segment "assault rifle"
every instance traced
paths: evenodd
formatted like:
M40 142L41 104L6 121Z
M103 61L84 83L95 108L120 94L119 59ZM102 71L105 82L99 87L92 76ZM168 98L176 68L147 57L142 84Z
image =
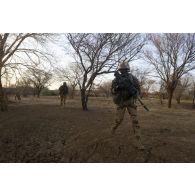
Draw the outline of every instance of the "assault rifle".
M135 90L136 91L136 95L138 100L142 106L143 106L146 111L150 111L149 110L145 104L144 104L139 96L138 90L137 89L134 85L133 82L131 88L132 86L134 91ZM117 79L119 80L117 81L123 80L121 79L121 75L117 70L114 75L116 78ZM128 85L127 88L129 90L133 90L131 89L129 89Z
M144 108L146 111L150 111L149 110L147 107L142 101L138 95L137 98L140 103Z

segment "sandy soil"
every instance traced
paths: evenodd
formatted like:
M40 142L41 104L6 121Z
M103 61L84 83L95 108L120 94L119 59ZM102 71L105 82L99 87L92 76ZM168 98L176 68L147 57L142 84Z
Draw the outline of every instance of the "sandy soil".
M58 97L41 97L40 99L26 98L19 103L14 103L10 104L8 112L4 113L0 112L0 162L125 162L195 162L195 110L191 109L190 103L186 102L179 105L174 104L172 109L166 108L166 105L160 106L158 101L152 99L143 101L150 107L150 112L146 112L141 106L138 106L139 121L142 128L143 140L146 150L140 151L136 149L133 135L131 133L131 120L127 113L122 124L118 129L115 135L111 135L110 128L114 119L115 109L115 105L109 100L102 98L91 98L89 105L89 111L85 112L81 110L79 99L73 100L68 100L65 108L60 108Z

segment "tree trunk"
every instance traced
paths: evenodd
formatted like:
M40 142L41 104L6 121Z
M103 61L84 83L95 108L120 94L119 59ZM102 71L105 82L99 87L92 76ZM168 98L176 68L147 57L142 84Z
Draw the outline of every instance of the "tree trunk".
M181 97L177 97L176 100L179 105L181 102Z
M172 101L174 89L170 89L166 92L168 92L168 108L171 108L172 104Z
M159 95L160 103L162 106L163 102L163 94L161 93Z
M75 95L75 89L76 88L72 87L71 95L71 99L74 99Z
M0 79L0 103L1 111L8 111L8 107L7 103L3 89L2 85L1 76Z
M37 98L41 98L40 97L41 90L37 89Z
M86 95L86 90L85 89L81 89L81 97L82 109L85 111L89 110L88 109L87 105L88 101L88 97Z
M34 87L33 94L34 98L36 95L36 89Z

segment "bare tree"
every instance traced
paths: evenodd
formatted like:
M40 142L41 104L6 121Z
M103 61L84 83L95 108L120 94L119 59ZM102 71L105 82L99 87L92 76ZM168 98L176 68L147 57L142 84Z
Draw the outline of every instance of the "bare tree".
M34 95L36 95L39 99L40 95L40 94L42 90L50 85L49 81L51 80L52 76L52 74L48 71L42 69L38 69L36 66L35 68L31 68L24 73L25 76L24 77L28 79L33 86L34 88Z
M149 68L133 68L132 67L131 72L139 81L140 86L141 88L145 85L146 81L148 78L150 74L150 70L147 69Z
M30 80L30 78L24 77L25 76L21 77L18 79L17 80L15 86L18 91L25 97L25 96L32 95L34 90L32 86L32 84Z
M88 98L95 79L97 76L113 72L116 69L117 63L121 62L125 60L128 61L132 61L137 55L141 50L144 44L144 41L140 34L124 34L100 33L98 34L67 34L66 36L68 41L71 46L71 53L72 53L79 71L80 77L78 80L78 84L80 89L81 95L81 101L83 110L88 110Z
M159 95L160 102L161 106L163 103L163 99L165 99L166 94L166 90L164 81L162 79L160 82L160 87L158 95Z
M190 86L189 79L189 75L184 76L186 77L181 78L178 82L177 86L175 90L175 93L174 93L177 103L180 104L181 100L181 98L183 95L186 89Z
M143 87L144 89L144 94L145 92L147 97L148 96L150 91L152 87L155 83L157 81L150 79L146 79L145 83Z
M191 79L190 82L189 90L189 94L192 99L192 107L195 108L195 83L194 79Z
M0 33L0 100L1 110L4 111L8 110L8 108L7 104L5 100L5 97L3 89L2 80L3 75L8 72L9 69L15 70L22 65L27 65L26 60L24 60L24 58L33 61L39 56L46 57L45 53L43 54L38 47L33 46L33 42L39 43L39 44L43 45L47 39L49 35L48 34L24 33ZM26 43L27 39L29 42L29 44Z
M148 83L151 71L147 68L149 67L143 68L143 67L141 68L131 68L131 72L139 81L140 88L141 90L141 94L139 95L144 96L144 94L146 95L148 94L146 93L150 90L148 88L148 91L147 91L147 88L145 88L149 86L148 84L150 83Z
M150 48L145 51L145 60L153 65L158 75L162 80L165 84L168 96L168 108L171 108L173 94L177 86L179 80L182 76L195 68L195 34L168 34L154 34L150 36L150 40L152 44Z
M109 98L111 94L111 87L112 81L106 81L100 84L99 85L97 89L99 92L104 94L106 98Z
M195 108L195 82L193 85L193 108Z

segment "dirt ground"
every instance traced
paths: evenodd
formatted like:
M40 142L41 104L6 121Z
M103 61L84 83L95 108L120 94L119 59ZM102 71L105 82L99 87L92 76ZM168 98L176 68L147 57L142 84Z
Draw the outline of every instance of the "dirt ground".
M0 112L0 162L62 162L121 162L125 163L132 162L195 162L195 110L191 109L191 104L187 102L180 105L174 104L172 109L168 109L166 105L160 106L159 101L154 99L144 100L151 112L147 112L140 106L138 106L139 119L142 130L143 140L146 150L140 151L136 149L134 137L131 133L131 121L126 111L125 119L122 124L117 130L115 135L111 135L110 128L114 119L115 107L111 99L99 98L92 98L89 102L89 111L81 111L80 99L72 100L68 100L66 107L62 109L59 105L59 101L58 97L42 97L39 99L27 98L23 98L20 103L11 103L9 106L9 111L5 113Z

